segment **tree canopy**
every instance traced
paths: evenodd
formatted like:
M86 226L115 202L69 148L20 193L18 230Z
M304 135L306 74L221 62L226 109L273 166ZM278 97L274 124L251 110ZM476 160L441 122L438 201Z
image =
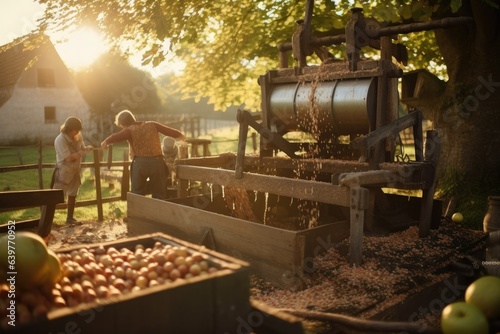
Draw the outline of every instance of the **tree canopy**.
M92 25L104 33L117 51L127 55L140 53L144 64L157 65L169 58L175 57L186 63L186 68L177 83L184 95L195 98L208 97L217 109L225 110L228 106L244 104L254 111L259 110L260 90L257 84L257 77L278 66L278 45L291 40L296 21L304 18L306 1L274 0L256 1L252 0L230 1L203 0L166 1L139 0L135 1L77 0L37 0L47 7L40 25L41 29L65 29L73 25ZM393 1L360 1L354 5L363 8L366 16L372 16L385 25L426 21L445 7L450 14L460 8L461 0L443 1ZM409 51L409 68L427 68L439 75L446 76L445 66L432 32L423 32L416 34L411 34L402 38ZM312 26L316 35L343 33L345 25L349 19L349 10L354 6L351 1L344 0L340 1L316 1L313 12ZM344 59L345 53L341 46L330 51L338 58ZM366 49L366 56L373 56L373 50Z
M161 107L160 97L158 95L157 88L150 74L135 68L121 58L108 54L104 54L90 67L86 70L75 73L76 82L83 96L91 108L93 113L97 115L114 116L118 112L124 109L128 109L137 114L146 113L150 114L160 111Z

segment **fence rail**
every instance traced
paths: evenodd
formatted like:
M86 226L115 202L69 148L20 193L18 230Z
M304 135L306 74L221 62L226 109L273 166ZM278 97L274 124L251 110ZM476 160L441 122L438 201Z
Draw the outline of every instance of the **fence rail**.
M96 198L91 200L79 200L76 204L77 207L90 206L96 205L98 213L98 220L103 222L103 204L117 201L126 200L126 195L129 189L129 169L130 163L128 160L128 154L125 150L123 161L115 161L109 160L106 162L102 162L100 156L102 152L102 149L93 149L93 162L82 162L82 168L91 168L94 172L95 180ZM120 196L103 197L101 183L106 170L108 170L112 167L121 167L122 174L121 179L121 192ZM38 146L38 163L34 164L27 164L12 166L4 166L0 167L0 173L4 173L28 170L38 170L39 189L44 189L43 174L43 169L54 169L56 164L54 163L42 163L42 143L40 142ZM56 205L56 209L63 209L67 208L67 203L61 203ZM0 212L10 211L3 208Z
M103 204L119 201L126 200L130 185L129 171L130 163L128 155L128 150L123 150L123 161L113 161L113 157L110 153L114 145L110 145L107 154L101 149L93 149L93 162L82 162L82 168L89 168L94 171L96 195L95 199L83 200L77 200L76 207L93 206L97 206L98 216L99 221L103 221ZM2 149L15 151L19 153L18 157L21 164L8 166L0 166L0 174L5 173L32 170L36 170L38 178L38 189L45 189L48 187L46 180L44 185L43 172L48 169L53 170L56 164L43 162L42 156L43 151L43 147L48 147L40 141L38 145L25 146L21 147L12 146L8 147L4 146L0 147ZM109 170L121 172L121 176L118 177L121 187L121 191L120 196L103 197L101 183L109 177ZM37 159L38 163L22 164L23 159L22 156L21 148L37 147L38 155ZM203 150L203 154L200 154L196 148L197 140L193 140L189 145L190 151L186 145L185 151L181 150L185 153L179 157L183 158L196 157L209 154L215 150ZM228 139L224 141L216 140L208 142L208 145L212 145L216 146L220 143L237 142L237 139L233 140ZM251 134L254 153L257 149L256 133ZM67 208L67 203L61 203L56 205L56 209L63 209ZM10 210L0 210L1 213ZM0 157L7 156L6 154L2 155L0 153ZM216 154L221 153L216 150ZM205 139L200 141L207 142ZM35 159L27 159L32 161ZM108 160L104 161L105 157Z

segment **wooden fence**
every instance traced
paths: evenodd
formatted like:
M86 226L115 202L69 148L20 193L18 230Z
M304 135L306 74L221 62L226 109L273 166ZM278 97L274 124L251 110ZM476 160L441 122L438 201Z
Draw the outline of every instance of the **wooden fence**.
M118 201L126 200L130 185L129 171L130 163L128 155L128 150L123 150L123 161L113 161L113 145L110 145L106 152L97 148L92 150L93 158L93 162L82 162L82 168L89 168L94 171L96 195L95 199L89 200L77 200L76 207L90 206L97 205L98 221L103 221L103 204ZM42 158L43 144L39 141L38 148L38 163L28 164L23 164L23 159L21 147L0 147L0 157L17 157L20 165L6 166L0 166L0 174L4 173L28 170L37 170L38 182L38 189L47 189L48 185L43 178L43 170L48 169L53 170L55 167L55 163L44 163ZM203 139L187 139L188 146L180 146L180 158L184 159L192 157L199 157L211 155L209 145L218 143ZM121 187L121 192L119 196L103 197L101 183L110 175L109 171L114 167L114 171L121 171L121 177L118 177ZM256 134L252 133L251 135L254 152L257 150L257 143ZM61 203L56 206L57 209L63 209L67 208L67 203ZM2 154L1 149L8 149L14 153ZM0 211L8 211L0 209Z
M93 149L93 162L82 162L82 168L90 168L94 170L95 180L96 196L96 200L81 200L77 201L77 207L96 205L98 212L98 220L101 221L104 219L103 214L103 204L117 201L126 200L126 196L129 189L129 169L130 161L128 161L128 154L125 150L123 161L112 161L112 148L111 144L108 153L108 160L104 162L101 161L103 150L101 149ZM122 171L121 182L121 192L120 196L107 197L103 197L101 185L103 176L106 170L110 170L112 167L121 167ZM44 189L43 172L42 174L43 169L49 169L53 170L55 167L55 163L42 163L42 144L40 143L38 149L39 155L38 164L26 164L14 166L8 166L0 167L0 173L4 173L27 170L37 170L38 177L39 189ZM65 209L68 205L65 203L57 204L57 209Z

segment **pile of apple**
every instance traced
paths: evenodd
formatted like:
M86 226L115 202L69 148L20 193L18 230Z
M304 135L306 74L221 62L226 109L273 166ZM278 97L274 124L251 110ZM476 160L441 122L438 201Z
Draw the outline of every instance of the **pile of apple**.
M146 248L141 244L135 245L135 249L122 248L118 250L112 246L105 248L101 246L94 248L83 248L67 253L58 253L62 264L63 276L54 287L61 292L60 302L70 306L77 305L82 302L89 302L99 298L106 298L141 290L150 287L164 284L178 280L209 274L218 270L215 266L211 265L206 255L198 252L192 252L185 247L166 244L157 241L152 248Z
M473 334L485 334L489 333L489 323L500 319L500 278L495 276L484 276L477 279L467 287L465 294L465 301L457 301L446 306L443 310L441 316L441 329L444 334L475 333Z
M55 253L47 249L42 239L32 233L20 236L18 231L16 235L16 268L17 272L15 287L10 284L7 277L0 277L0 312L1 328L7 328L9 319L9 305L13 296L15 296L15 316L17 324L29 322L33 319L47 314L51 309L76 305L93 301L100 298L108 298L130 293L182 279L210 274L218 270L206 254L192 251L185 247L155 242L153 247L147 248L140 244L135 245L134 249L97 246L92 248L85 247L65 253ZM10 272L9 268L2 265L8 262L0 255L2 273ZM22 246L25 238L31 240L25 243L30 247ZM4 246L0 239L0 254Z

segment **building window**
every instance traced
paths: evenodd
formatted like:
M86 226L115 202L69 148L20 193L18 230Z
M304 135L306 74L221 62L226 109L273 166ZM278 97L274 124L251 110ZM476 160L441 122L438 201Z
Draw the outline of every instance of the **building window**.
M44 117L45 123L54 123L57 121L56 118L56 108L52 106L46 106L44 109Z
M38 69L37 73L38 75L38 86L41 87L54 87L55 85L55 77L54 70L52 69Z

